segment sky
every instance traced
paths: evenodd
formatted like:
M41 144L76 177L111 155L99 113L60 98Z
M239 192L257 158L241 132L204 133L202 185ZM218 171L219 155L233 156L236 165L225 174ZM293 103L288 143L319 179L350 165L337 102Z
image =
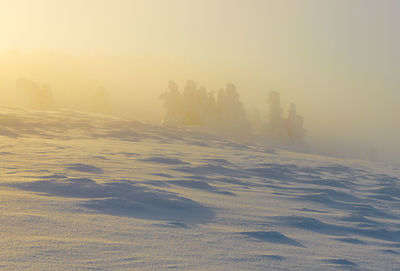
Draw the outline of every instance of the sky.
M400 98L399 82L400 60L400 30L399 26L400 0L337 0L333 1L319 0L158 0L84 0L0 0L0 53L15 50L27 55L41 50L66 54L58 61L65 62L71 56L70 67L78 67L80 58L86 74L96 77L96 83L108 86L111 96L115 92L116 96L128 95L138 102L137 108L142 108L143 117L150 115L154 119L156 114L149 114L159 103L154 101L165 88L167 80L174 79L182 86L187 79L193 79L210 89L218 89L229 81L237 85L242 98L249 110L266 107L267 91L272 90L280 91L285 107L290 102L296 102L299 112L304 116L309 137L323 150L343 152L349 149L361 152L370 146L379 148L391 159L400 159L400 116L399 112ZM43 80L50 69L43 69L40 75L11 59L0 67L0 77L11 77L8 68L11 62L15 64L13 75L24 76L24 72L34 79ZM34 63L41 63L40 53L34 57L26 57L19 61L35 58ZM46 53L46 63L52 63ZM68 96L68 92L64 86L64 97ZM98 68L106 63L108 67Z

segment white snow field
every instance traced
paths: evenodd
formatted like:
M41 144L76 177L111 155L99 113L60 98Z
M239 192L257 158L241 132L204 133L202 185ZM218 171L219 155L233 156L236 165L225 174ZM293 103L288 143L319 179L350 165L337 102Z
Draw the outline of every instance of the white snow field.
M253 144L242 144L229 139L181 128L171 128L104 116L64 110L49 112L0 107L0 269L7 270L319 270L400 270L400 167L362 161L346 160L286 151Z

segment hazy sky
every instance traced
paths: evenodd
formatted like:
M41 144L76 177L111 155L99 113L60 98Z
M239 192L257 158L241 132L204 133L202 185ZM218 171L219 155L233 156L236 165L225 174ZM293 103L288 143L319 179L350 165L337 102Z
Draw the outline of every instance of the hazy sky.
M174 70L177 80L196 79L208 88L217 88L228 80L237 84L243 99L249 107L265 105L266 91L273 89L280 91L284 100L297 102L299 111L304 115L309 134L317 138L334 138L335 143L345 148L355 142L376 145L381 148L400 150L392 146L400 136L400 92L399 87L400 79L400 29L399 25L400 1L380 0L314 0L269 1L247 0L146 0L142 1L130 0L0 0L0 51L16 49L26 52L36 49L44 49L79 54L96 52L108 55L129 56L180 64L181 70Z

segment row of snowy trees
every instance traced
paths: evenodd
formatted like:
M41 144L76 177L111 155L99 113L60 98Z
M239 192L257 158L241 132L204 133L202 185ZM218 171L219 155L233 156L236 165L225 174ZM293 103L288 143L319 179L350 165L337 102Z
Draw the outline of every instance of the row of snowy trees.
M179 125L187 125L202 126L213 129L222 128L229 131L237 133L242 133L250 129L250 123L247 119L243 105L240 101L236 88L233 84L227 84L225 88L218 91L216 99L214 92L208 92L202 87L197 87L196 83L191 80L187 82L182 94L178 91L178 87L176 83L172 81L169 82L169 90L160 96L164 101L166 112L164 122L168 124Z
M228 83L224 89L219 89L216 95L213 91L208 92L202 87L198 87L194 81L189 80L181 93L176 83L172 81L169 82L168 90L161 95L166 111L164 123L174 125L188 125L205 127L209 129L214 129L237 136L247 136L252 135L260 139L280 143L295 143L300 144L304 143L305 131L303 127L303 118L296 111L296 105L292 104L286 117L284 115L280 102L280 97L279 93L273 91L269 92L268 102L269 104L269 115L263 120L258 116L253 117L251 122L247 114L241 101L235 85Z

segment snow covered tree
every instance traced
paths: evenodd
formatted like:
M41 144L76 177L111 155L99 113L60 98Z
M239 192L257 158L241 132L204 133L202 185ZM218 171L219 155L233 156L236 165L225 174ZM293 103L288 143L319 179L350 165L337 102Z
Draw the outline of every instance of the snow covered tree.
M55 107L52 93L51 88L49 84L45 84L41 86L37 84L37 83L33 81L28 79L23 78L17 80L16 83L17 87L22 88L27 94L29 98L30 102L30 106L34 109L43 110L47 110L52 109Z
M296 109L296 105L292 103L289 110L289 114L287 119L286 120L287 130L289 139L293 142L298 142L304 140L305 133L305 129L303 127L303 121L304 123L303 117L297 114Z
M270 91L268 96L269 112L267 116L268 120L262 132L263 136L270 140L277 141L285 141L287 134L284 126L283 110L280 103L280 94L274 91Z
M166 114L164 119L163 122L169 124L179 125L182 124L182 111L183 113L182 104L182 96L179 92L178 89L178 85L173 81L169 81L168 86L168 91L164 92L160 97L164 102L164 106L166 110Z
M268 96L269 110L268 118L267 122L261 130L261 135L265 140L270 141L277 143L284 144L303 144L305 136L305 130L303 127L303 117L297 114L296 105L292 103L288 112L287 119L283 115L283 110L281 106L280 99L280 94L274 91L270 91Z

